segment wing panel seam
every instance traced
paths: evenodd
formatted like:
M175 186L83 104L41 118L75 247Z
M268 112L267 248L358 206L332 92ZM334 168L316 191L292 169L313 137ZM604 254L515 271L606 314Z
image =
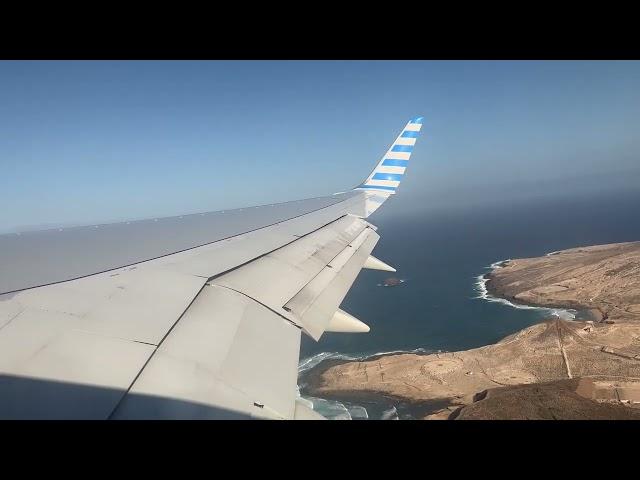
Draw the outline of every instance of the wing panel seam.
M67 279L29 287L23 289L11 290L4 292L0 292L0 295L9 294L26 291L42 287L64 283L105 273L115 271L120 269L138 265L170 256L176 254L181 253L228 240L232 238L251 233L270 227L284 223L288 221L303 217L341 204L353 200L357 196L353 196L348 198L326 206L270 224L236 234L210 242L205 243L155 257L107 269L80 276Z

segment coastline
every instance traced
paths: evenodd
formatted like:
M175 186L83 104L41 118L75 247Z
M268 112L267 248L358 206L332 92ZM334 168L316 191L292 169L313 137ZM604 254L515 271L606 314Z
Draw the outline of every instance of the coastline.
M334 367L347 364L351 362L373 361L386 357L408 354L420 355L443 354L449 353L441 350L431 351L422 348L410 350L401 350L359 355L349 355L336 352L323 352L301 360L298 369L299 375L298 379L300 395L307 401L313 405L314 400L321 400L335 403L334 408L339 409L343 407L349 415L349 407L364 408L368 417L374 412L382 409L389 411L396 406L398 411L398 418L409 419L421 419L431 415L441 416L456 415L461 407L457 406L447 411L447 407L450 403L450 399L417 401L400 396L389 395L383 391L363 390L346 390L335 393L328 392L322 397L314 397L308 387L318 384L324 372ZM577 310L558 305L556 308L534 305L519 304L495 295L487 286L492 273L511 259L497 261L486 267L489 271L476 277L476 281L473 285L479 295L473 298L490 302L499 303L516 309L537 310L559 318L576 320ZM552 252L548 256L558 252Z
M479 294L475 298L484 300L490 302L498 303L509 306L516 309L529 310L537 310L559 318L570 319L576 319L579 310L587 310L583 307L574 305L562 305L548 306L532 304L519 303L513 298L510 299L500 295L500 293L494 290L494 283L491 282L492 276L497 269L504 268L505 264L512 259L508 259L495 262L484 268L490 271L477 276L474 285ZM546 255L556 254L558 252L552 252Z
M301 360L298 366L298 394L312 409L330 414L336 419L352 419L354 411L358 414L358 419L363 417L369 419L372 415L384 418L385 414L390 415L392 410L396 410L397 417L411 418L423 411L424 407L420 402L414 403L403 398L386 395L382 392L372 392L357 390L350 392L342 392L338 395L325 395L321 397L314 396L307 387L318 381L318 376L331 367L353 362L372 361L385 357L408 354L419 355L428 355L434 352L421 348L410 350L401 350L359 355L348 355L335 352L323 352ZM364 409L364 415L360 413L360 409Z
M394 395L381 391L355 389L351 390L342 390L338 393L333 394L329 392L320 397L314 396L314 390L307 387L321 383L321 377L328 369L356 361L374 361L379 359L408 354L420 356L433 355L422 348L410 351L384 352L368 356L364 356L357 360L353 360L342 358L332 358L324 359L312 367L299 371L298 384L299 392L303 399L311 403L315 407L314 401L320 400L334 403L329 405L329 409L339 411L344 408L347 414L351 415L353 410L364 409L367 418L376 417L384 418L385 414L391 414L395 409L396 419L420 419L427 415L444 409L448 404L448 400L430 400L416 401L406 397ZM344 418L339 413L339 419Z
M636 282L640 275L629 277L629 265L637 265L633 260L640 257L640 242L573 249L554 252L533 259L501 260L487 267L490 271L476 278L477 299L501 303L517 309L534 309L548 314L546 320L514 333L494 344L459 352L431 353L389 352L359 358L322 360L301 374L305 393L342 401L353 401L368 405L395 403L405 409L405 418L452 419L460 416L460 411L486 397L487 390L567 380L579 376L609 376L620 377L620 373L640 377L640 350L636 351L633 340L640 333L639 322L628 322L637 318L634 289L628 289L629 278ZM590 289L605 283L614 291L617 303L593 295ZM613 311L616 316L615 321L609 318ZM593 271L600 272L594 281Z

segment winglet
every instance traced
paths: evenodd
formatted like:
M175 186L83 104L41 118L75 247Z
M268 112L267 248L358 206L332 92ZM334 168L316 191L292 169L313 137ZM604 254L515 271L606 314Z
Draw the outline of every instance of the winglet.
M423 116L418 116L409 121L383 157L365 181L355 188L357 190L363 190L390 195L395 193L403 177L422 125L423 120Z

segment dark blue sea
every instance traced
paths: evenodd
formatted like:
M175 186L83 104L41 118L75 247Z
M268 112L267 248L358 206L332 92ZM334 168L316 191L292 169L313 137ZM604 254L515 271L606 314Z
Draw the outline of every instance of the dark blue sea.
M374 255L397 268L397 273L363 270L340 307L366 323L372 328L368 334L347 334L327 333L317 343L304 335L301 349L301 369L306 369L327 357L340 358L361 357L384 352L421 350L428 351L452 351L473 348L493 343L510 334L542 320L550 312L534 309L520 309L478 298L477 277L488 271L486 267L499 260L539 256L553 251L581 246L640 240L640 190L624 192L576 195L572 197L557 196L517 202L485 204L447 211L399 216L394 216L392 210L384 216L369 219L377 226L381 238L374 250ZM332 417L367 416L358 412L342 412L333 404L319 408L320 401L315 401L315 408ZM397 287L381 287L382 280L393 275L406 281ZM388 209L396 207L389 202Z

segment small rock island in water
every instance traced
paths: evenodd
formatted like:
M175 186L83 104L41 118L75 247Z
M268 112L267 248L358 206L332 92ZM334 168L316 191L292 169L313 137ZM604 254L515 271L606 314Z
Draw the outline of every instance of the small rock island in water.
M390 277L386 279L383 281L382 286L386 287L390 287L395 286L402 284L404 280L396 278L397 277Z

